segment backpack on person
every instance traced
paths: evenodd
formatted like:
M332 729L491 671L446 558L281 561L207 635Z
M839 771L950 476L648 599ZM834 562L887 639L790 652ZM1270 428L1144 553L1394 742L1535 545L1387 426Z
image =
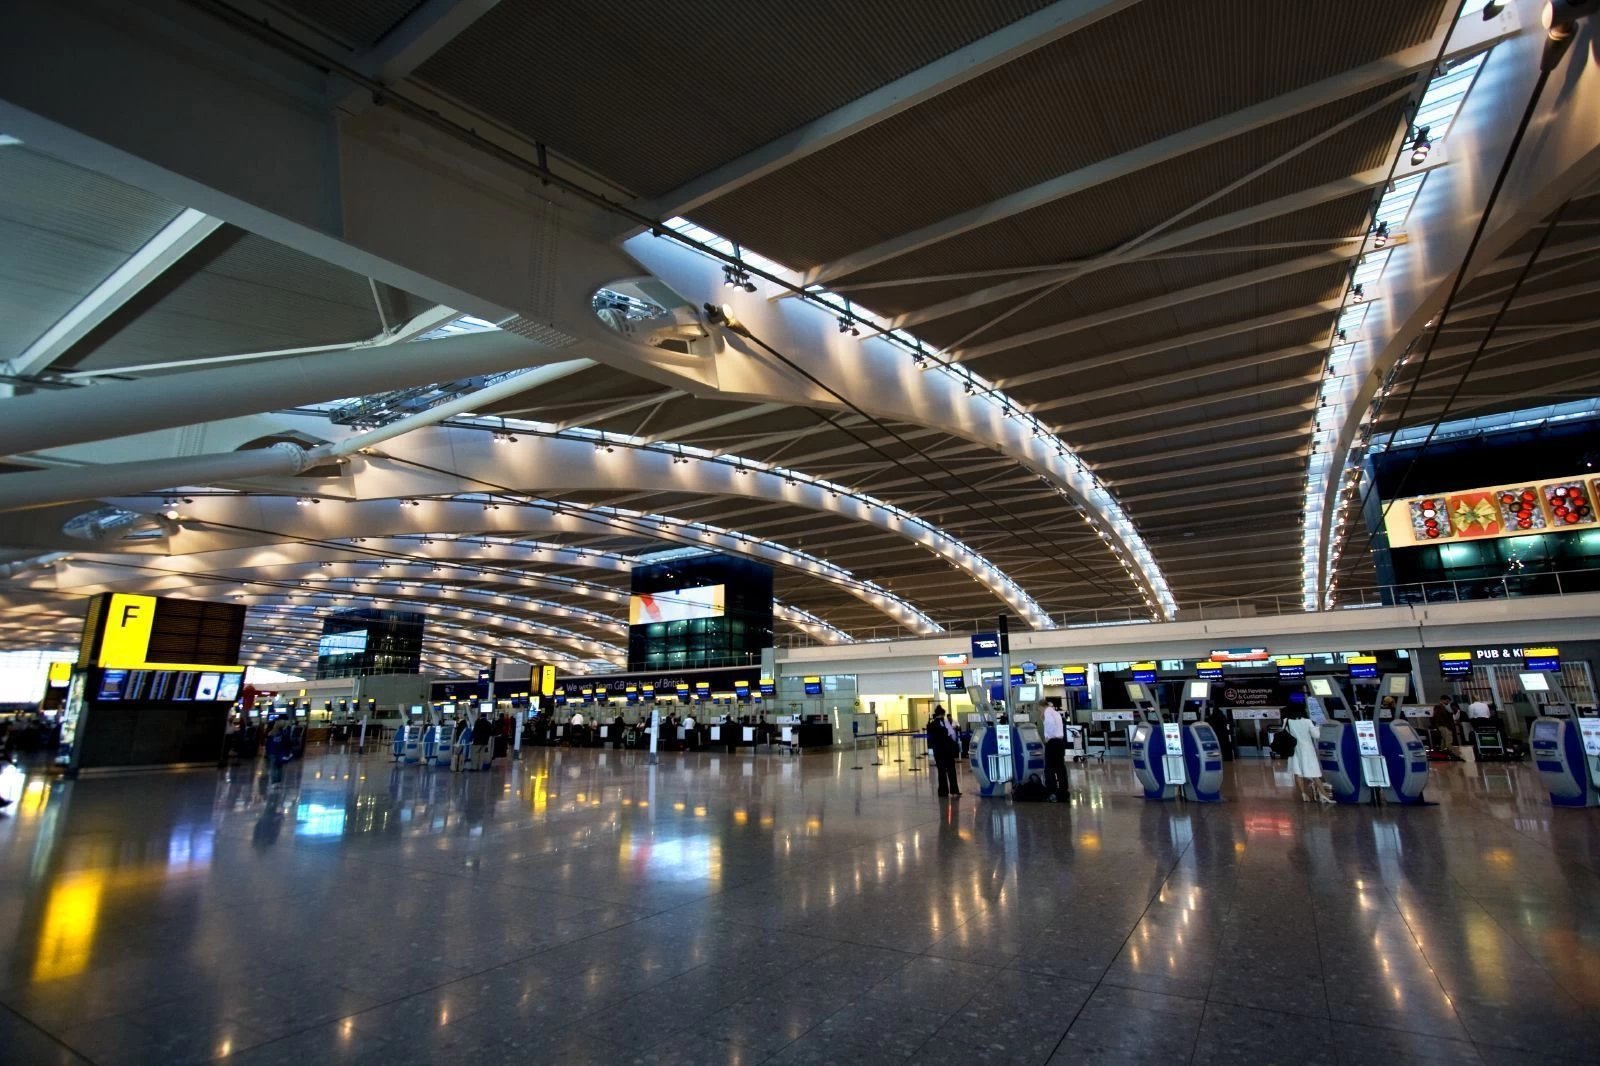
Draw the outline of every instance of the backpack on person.
M1275 756L1286 759L1293 757L1297 748L1298 741L1285 726L1279 729L1274 736L1270 746L1272 751Z

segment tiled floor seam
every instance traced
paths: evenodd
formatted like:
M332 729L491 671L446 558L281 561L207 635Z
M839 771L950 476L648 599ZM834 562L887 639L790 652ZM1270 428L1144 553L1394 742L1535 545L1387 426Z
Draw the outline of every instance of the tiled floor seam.
M1127 948L1139 925L1149 913L1151 907L1160 897L1166 884L1178 869L1184 858L1193 847L1195 836L1191 833L1184 847L1174 858L1171 866L1153 894L1149 898L1138 919L1131 924L1127 935L1119 947L1117 955ZM1044 1060L1045 1065L1056 1056L1085 1008L1105 981L1105 973L1109 971L1109 965L1095 981L1089 993L1076 1011L1048 1056ZM1198 1040L1198 1027L1195 1042L1185 1063L1192 1060Z
M41 1035L51 1043L64 1049L77 1058L85 1062L94 1063L93 1059L80 1052L24 1014L7 1004L0 1002L0 1009L13 1016Z

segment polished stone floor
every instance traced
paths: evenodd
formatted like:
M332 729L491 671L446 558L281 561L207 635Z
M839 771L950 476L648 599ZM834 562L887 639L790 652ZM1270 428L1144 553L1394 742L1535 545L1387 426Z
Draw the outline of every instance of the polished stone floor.
M386 756L312 755L273 790L249 769L66 782L34 777L19 808L0 824L0 1062L178 1063L221 1057L247 1064L382 1063L1035 1063L1552 1064L1600 1061L1600 811L1553 811L1526 766L1454 765L1437 770L1432 809L1313 809L1263 760L1229 764L1228 803L1204 808L1138 800L1126 762L1073 769L1073 805L936 800L930 776L893 761L855 770L850 756L665 756L654 770L633 754L539 750L480 775L393 767Z

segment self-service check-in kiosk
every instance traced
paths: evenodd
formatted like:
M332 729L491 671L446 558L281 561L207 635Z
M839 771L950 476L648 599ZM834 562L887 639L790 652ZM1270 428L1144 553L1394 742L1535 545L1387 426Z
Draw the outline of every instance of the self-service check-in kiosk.
M1535 765L1549 792L1553 806L1566 807L1600 806L1600 718L1574 716L1558 673L1526 670L1517 675L1522 691L1538 715L1529 725L1529 742Z
M1188 799L1214 803L1221 799L1222 747L1211 727L1204 722L1166 722L1157 692L1148 682L1125 682L1129 698L1143 719L1132 728L1129 741L1133 758L1133 772L1144 792L1144 799L1167 800L1183 795ZM1211 682L1190 682L1190 685L1206 685L1205 698L1209 702ZM1191 690L1190 698L1198 698L1198 690Z
M1187 781L1185 795L1189 799L1201 802L1219 802L1223 765L1220 741L1211 725L1206 721L1213 695L1213 682L1205 679L1192 679L1184 682L1184 707L1193 709L1195 720L1183 723L1181 733L1182 751Z
M1409 805L1422 803L1428 772L1427 748L1407 721L1401 718L1376 719L1372 706L1353 715L1336 677L1316 676L1307 678L1307 692L1321 702L1329 714L1319 730L1318 757L1324 775L1328 780L1336 802L1346 804L1368 803L1380 796L1390 802ZM1398 689L1397 701L1405 696L1407 679L1403 674L1385 675L1377 689L1380 694L1391 695Z
M1001 797L1005 795L1007 783L1027 780L1031 774L1042 781L1044 772L1044 749L1036 727L1029 721L999 721L1005 709L1001 706L971 714L969 720L973 733L970 750L969 764L978 786L978 795L982 797Z

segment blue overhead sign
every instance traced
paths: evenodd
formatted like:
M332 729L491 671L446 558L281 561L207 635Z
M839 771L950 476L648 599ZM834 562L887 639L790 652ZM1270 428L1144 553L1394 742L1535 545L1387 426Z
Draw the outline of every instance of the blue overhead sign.
M971 657L975 659L982 658L998 658L1000 654L1000 644L998 634L993 632L975 633L971 635Z

